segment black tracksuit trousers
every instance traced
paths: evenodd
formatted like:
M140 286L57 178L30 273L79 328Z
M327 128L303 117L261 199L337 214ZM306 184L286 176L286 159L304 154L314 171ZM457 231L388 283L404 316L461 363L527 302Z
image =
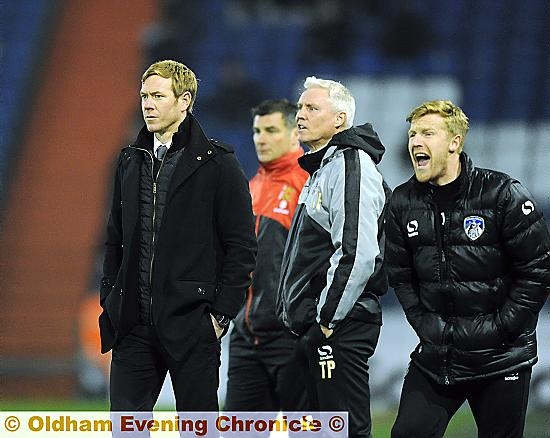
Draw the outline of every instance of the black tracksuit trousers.
M348 432L350 438L362 438L371 436L370 395L369 385L368 360L373 355L380 333L380 325L369 323L347 317L337 325L332 335L327 339L316 322L299 340L300 350L300 361L302 372L306 377L306 387L310 403L315 411L348 411Z
M250 412L254 411L287 412L303 411L307 409L304 384L302 379L297 372L296 356L297 340L296 336L282 332L281 336L255 345L246 339L237 329L233 328L230 339L227 392L224 409L228 411Z
M411 363L404 381L397 418L392 430L391 438L400 438L442 437L451 418L467 399L477 425L479 438L522 438L528 399L531 368L513 374L451 385L441 385L428 378L418 367Z

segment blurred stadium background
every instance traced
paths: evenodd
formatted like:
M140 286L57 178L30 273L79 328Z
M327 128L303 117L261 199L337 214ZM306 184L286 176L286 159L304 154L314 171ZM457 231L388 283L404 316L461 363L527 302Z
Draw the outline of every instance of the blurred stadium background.
M550 219L550 3L546 0L302 0L205 0L198 2L179 0L4 0L0 2L0 90L4 109L0 122L0 396L0 409L82 409L106 406L108 356L99 356L97 336L97 288L100 271L102 236L114 160L119 149L131 141L141 123L138 94L141 73L152 61L169 58L188 64L201 80L195 112L209 136L232 143L247 175L252 176L257 166L251 135L249 108L263 99L285 97L296 101L304 77L312 75L340 80L351 88L357 99L357 123L371 121L388 149L380 169L393 188L411 175L406 152L406 115L411 108L429 98L449 98L462 106L472 123L465 149L479 165L505 171L526 184ZM384 299L385 320L380 343L371 365L375 436L385 436L395 416L396 405L409 353L416 341L391 291ZM540 361L534 369L526 437L550 436L550 304L541 313L539 336ZM446 436L473 436L471 415L463 412ZM225 393L224 371L222 367L221 402ZM163 394L163 403L170 404L169 390Z

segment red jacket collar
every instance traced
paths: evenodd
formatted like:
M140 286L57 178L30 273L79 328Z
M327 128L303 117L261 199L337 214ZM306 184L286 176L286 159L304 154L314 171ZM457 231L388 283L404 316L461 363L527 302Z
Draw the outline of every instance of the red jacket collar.
M267 163L260 163L260 167L258 173L277 173L287 171L291 167L297 165L297 159L305 153L300 147L298 150L290 152L282 156L277 159Z

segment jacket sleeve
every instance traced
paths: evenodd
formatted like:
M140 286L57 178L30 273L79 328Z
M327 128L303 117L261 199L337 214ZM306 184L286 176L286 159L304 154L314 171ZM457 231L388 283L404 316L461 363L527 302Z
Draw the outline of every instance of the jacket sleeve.
M121 201L121 175L122 169L121 162L121 158L119 158L115 176L110 210L107 223L105 247L103 265L103 275L100 285L100 303L102 307L114 284L122 262L122 222L121 218L122 212Z
M531 330L535 327L538 315L548 296L550 289L550 236L541 211L536 205L530 193L517 181L513 181L501 195L501 202L499 202L499 211L501 215L501 243L506 256L513 280L508 296L497 314L496 320L504 334L506 341L512 341L527 330Z
M405 235L398 219L399 211L396 205L397 198L395 192L391 199L385 227L386 235L385 262L390 285L394 290L401 305L408 321L422 342L439 345L443 344L443 334L445 323L439 314L429 311L422 302L419 293L418 282L415 275L411 251L404 237Z
M251 201L248 182L234 154L226 152L221 158L221 167L215 203L215 213L216 227L223 251L223 259L221 277L212 307L212 311L221 313L232 318L236 316L242 304L247 289L251 282L251 274L255 266L255 260L257 247Z
M376 258L380 252L378 240L378 221L383 212L385 203L385 194L381 177L369 156L353 149L343 151L344 159L332 168L327 187L323 191L329 198L328 204L329 212L330 235L334 251L330 258L330 264L327 274L327 282L320 295L317 310L319 323L329 328L333 328L337 322L345 318L356 302L374 271ZM343 170L339 163L343 163Z

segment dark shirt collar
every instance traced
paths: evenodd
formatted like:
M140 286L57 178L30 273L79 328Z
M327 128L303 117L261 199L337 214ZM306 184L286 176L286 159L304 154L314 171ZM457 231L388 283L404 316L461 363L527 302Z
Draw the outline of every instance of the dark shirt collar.
M429 192L431 195L432 199L437 205L440 210L446 210L450 208L458 198L462 192L461 188L465 178L466 170L462 167L459 176L450 183L440 186L429 184Z

